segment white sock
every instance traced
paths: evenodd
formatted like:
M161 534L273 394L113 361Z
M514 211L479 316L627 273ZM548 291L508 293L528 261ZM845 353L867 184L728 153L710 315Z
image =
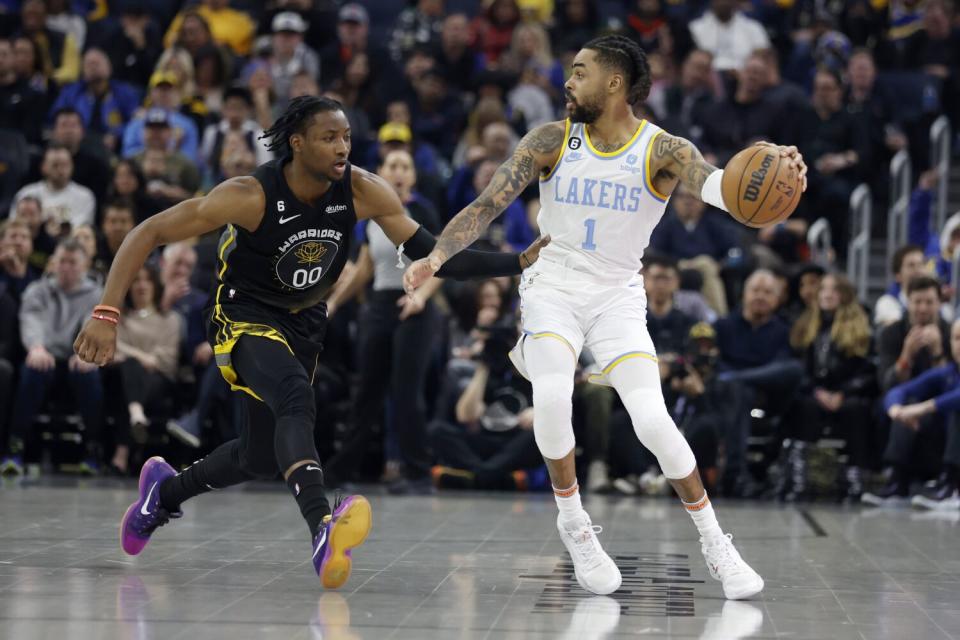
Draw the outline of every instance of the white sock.
M690 515L698 529L699 532L704 541L709 542L723 537L723 532L719 525L713 508L706 493L703 497L694 503L681 502Z
M561 490L553 487L556 501L563 521L568 521L573 519L580 515L583 511L578 484L575 482L570 488Z

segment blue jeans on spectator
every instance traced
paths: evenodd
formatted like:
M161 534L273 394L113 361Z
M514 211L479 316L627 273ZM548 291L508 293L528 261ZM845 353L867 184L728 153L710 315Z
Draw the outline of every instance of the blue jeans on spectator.
M60 395L64 393L64 387L69 388L83 421L84 427L84 438L88 453L93 456L99 458L97 454L102 426L102 413L103 395L99 368L88 372L70 371L66 360L58 360L54 369L47 371L40 371L22 364L17 394L14 403L10 437L11 453L19 454L23 451L15 451L28 439L35 417L42 407L52 387L55 394Z
M788 410L793 403L794 395L803 375L803 367L799 361L788 359L774 361L762 366L740 370L728 370L718 375L718 381L731 384L732 400L737 406L733 423L724 435L726 454L726 463L724 473L724 486L728 489L736 482L747 477L747 442L751 429L751 411L757 406L759 393L775 396L776 400L767 404L767 413L780 414Z

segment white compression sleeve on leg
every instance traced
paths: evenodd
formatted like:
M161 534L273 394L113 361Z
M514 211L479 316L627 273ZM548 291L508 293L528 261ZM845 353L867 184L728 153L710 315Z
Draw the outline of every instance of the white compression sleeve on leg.
M701 200L706 203L725 211L729 211L723 200L721 185L723 173L723 169L718 169L708 176L701 190Z
M523 355L533 388L534 430L535 439L542 456L552 460L561 459L573 449L575 443L572 422L572 397L576 360L570 349L564 341L548 336L536 338L529 336L523 340Z

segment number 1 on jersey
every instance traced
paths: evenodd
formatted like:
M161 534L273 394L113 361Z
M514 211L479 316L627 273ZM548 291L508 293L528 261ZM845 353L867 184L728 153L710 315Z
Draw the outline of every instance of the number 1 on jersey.
M595 219L588 218L583 221L586 228L586 240L581 244L582 249L589 251L595 251L597 247L594 241L594 236L596 223Z

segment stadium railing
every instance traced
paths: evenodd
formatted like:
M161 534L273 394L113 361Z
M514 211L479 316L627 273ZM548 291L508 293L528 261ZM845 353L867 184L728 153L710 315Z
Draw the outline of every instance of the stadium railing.
M859 299L866 300L868 291L868 280L870 249L870 236L872 212L872 201L870 189L866 184L860 184L853 192L850 199L851 232L847 255L847 274L855 286Z
M890 165L890 204L888 209L887 232L886 259L885 264L890 264L896 249L907 243L907 229L912 180L912 167L908 151L904 149L899 151L892 159Z

